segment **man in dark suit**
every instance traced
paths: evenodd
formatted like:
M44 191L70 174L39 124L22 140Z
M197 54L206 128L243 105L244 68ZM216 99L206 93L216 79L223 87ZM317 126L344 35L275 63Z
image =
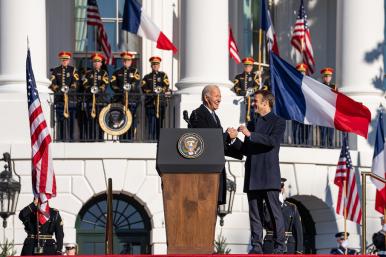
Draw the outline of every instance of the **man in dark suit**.
M200 107L193 111L190 117L190 124L192 128L214 128L223 130L219 119L215 112L219 107L221 100L221 93L219 87L215 85L207 85L202 92L202 103ZM241 160L243 156L239 152L232 149L231 142L236 140L238 132L232 128L228 128L226 132L223 135L224 147L225 155ZM224 168L220 175L220 182L218 204L225 204L226 200L226 174Z
M245 142L237 141L232 146L238 149L247 157L245 166L244 190L248 198L252 248L249 253L258 254L263 253L262 249L263 233L263 221L264 213L263 203L265 202L271 219L274 223L273 230L273 236L274 246L273 253L277 254L286 252L285 237L285 227L279 199L279 195L281 188L281 177L279 163L279 155L280 143L283 137L285 129L285 120L275 115L272 111L274 100L274 96L268 91L260 90L255 93L253 106L257 115L247 125L246 127L242 125L237 129L245 135Z

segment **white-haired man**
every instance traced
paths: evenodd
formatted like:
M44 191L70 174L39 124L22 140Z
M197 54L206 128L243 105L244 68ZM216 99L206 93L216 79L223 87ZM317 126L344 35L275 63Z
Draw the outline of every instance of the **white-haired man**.
M190 123L192 128L207 128L222 129L221 123L218 117L215 112L218 109L221 102L221 91L217 85L208 85L203 88L202 94L202 103L199 108L195 109L192 113L190 117ZM237 130L229 127L223 135L224 147L225 155L238 159L242 160L242 155L238 151L234 151L231 145L233 139L237 140ZM221 172L220 179L220 184L219 191L218 204L225 204L226 198L226 178L225 169Z

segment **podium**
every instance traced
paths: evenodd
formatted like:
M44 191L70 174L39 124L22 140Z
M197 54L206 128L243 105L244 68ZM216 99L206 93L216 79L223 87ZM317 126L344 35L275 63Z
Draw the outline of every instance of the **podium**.
M163 201L165 218L167 242L167 254L212 254L214 250L214 242L219 184L219 176L224 167L225 160L224 155L224 151L223 138L221 129L161 129L157 152L157 170L162 179Z

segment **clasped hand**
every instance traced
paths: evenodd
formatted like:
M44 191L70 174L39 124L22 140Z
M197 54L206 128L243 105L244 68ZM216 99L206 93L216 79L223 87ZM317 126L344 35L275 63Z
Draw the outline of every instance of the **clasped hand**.
M227 132L230 138L231 139L235 139L237 137L238 133L239 132L243 133L246 137L249 137L251 134L249 130L243 125L241 125L237 128L239 129L232 128L234 127L227 128L226 132Z

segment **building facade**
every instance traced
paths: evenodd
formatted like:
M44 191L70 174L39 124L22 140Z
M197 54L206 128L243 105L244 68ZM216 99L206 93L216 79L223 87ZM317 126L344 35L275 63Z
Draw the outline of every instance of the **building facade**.
M120 31L124 0L97 0L116 58L121 50L137 52L136 64L142 75L150 72L149 57L159 55L163 59L161 67L169 76L174 94L172 104L173 127L187 127L182 117L183 110L193 111L200 103L200 92L204 85L214 83L221 87L223 98L218 114L224 127L237 126L243 121L243 101L230 90L233 76L242 70L228 56L228 26L231 26L243 56L257 56L257 35L259 19L259 0L162 0L141 0L144 10L180 50L174 57L171 52L158 50L152 42ZM103 233L106 184L108 178L113 178L114 203L115 253L166 253L166 239L160 178L155 169L156 143L121 143L117 142L85 143L76 142L66 143L55 142L52 149L59 195L51 201L51 206L59 209L64 221L65 242L77 242L82 253L104 253L104 239ZM73 51L77 67L88 67L87 57L98 48L93 30L84 23L86 0L34 0L0 0L0 114L4 121L0 130L0 151L10 152L15 164L15 170L21 177L22 187L17 209L19 210L32 201L31 178L31 155L25 83L25 62L28 36L34 70L47 122L51 121L49 88L49 69L58 65L57 53L62 50ZM374 145L377 108L384 100L383 76L384 72L383 54L384 40L384 2L380 0L370 4L357 0L310 0L306 2L317 67L332 66L336 71L336 83L341 91L368 106L372 113L372 121L368 139L350 136L351 154L356 173L370 170ZM333 182L340 149L323 149L319 147L300 147L287 143L280 151L281 172L288 180L286 187L288 197L299 206L305 228L305 243L309 252L326 253L336 244L334 234L343 229L343 217L335 214L337 188ZM249 241L248 199L242 191L244 175L243 161L228 159L226 165L236 177L237 187L233 213L227 216L223 227L217 226L216 234L224 235L233 253L247 253ZM269 4L281 54L287 60L295 65L299 60L289 43L300 0L270 0ZM26 234L17 216L11 216L0 238L13 240L19 253ZM380 229L379 215L374 210L374 188L369 180L367 198L367 236L369 245L372 233ZM360 226L348 221L351 247L360 248Z

